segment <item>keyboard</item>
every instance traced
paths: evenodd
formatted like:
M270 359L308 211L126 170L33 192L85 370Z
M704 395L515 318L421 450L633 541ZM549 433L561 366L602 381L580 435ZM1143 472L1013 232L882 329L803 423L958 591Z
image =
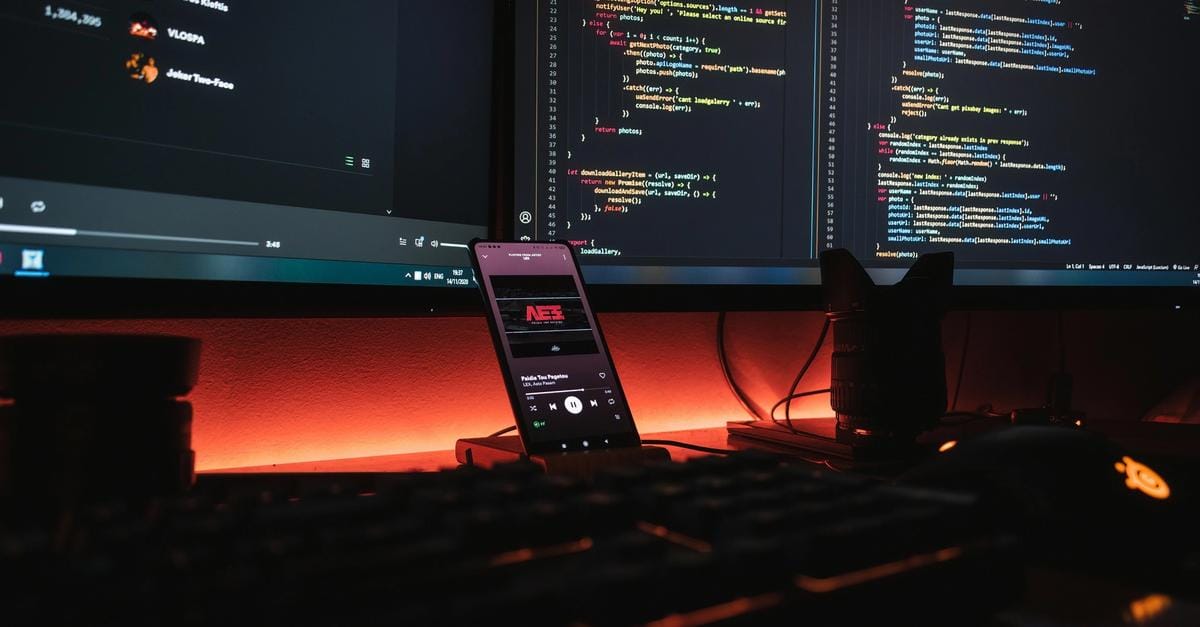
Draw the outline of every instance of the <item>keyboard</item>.
M602 471L591 482L545 475L530 463L504 465L488 470L466 467L436 473L202 476L187 497L88 507L63 517L53 530L11 520L0 525L0 562L10 574L0 593L7 624L235 625L470 624L654 625L773 624L802 619L809 624L976 624L1020 594L1023 573L1012 538L990 526L971 495L901 487L753 453Z

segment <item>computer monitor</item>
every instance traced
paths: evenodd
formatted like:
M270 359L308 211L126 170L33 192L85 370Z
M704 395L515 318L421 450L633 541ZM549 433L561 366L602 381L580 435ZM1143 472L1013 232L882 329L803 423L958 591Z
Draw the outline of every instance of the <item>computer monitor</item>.
M488 235L489 210L497 198L495 92L503 79L493 47L510 38L502 4L491 0L415 3L258 0L187 0L167 3L7 3L0 10L0 49L7 60L0 100L0 273L9 294L30 292L62 301L78 285L94 285L93 301L68 308L77 313L127 300L222 312L245 298L285 313L303 312L308 305L346 311L345 297L379 304L384 311L439 309L449 303L478 302L465 246L471 238ZM309 291L283 290L294 285L334 285L362 287ZM30 303L6 298L5 314Z
M591 284L662 286L792 286L818 283L818 254L830 248L848 248L882 281L896 279L919 253L954 251L958 285L985 287L1097 288L1101 295L1132 287L1200 294L1200 218L1195 189L1200 160L1195 89L1200 83L1200 22L1190 1L1121 4L1088 0L890 0L875 2L816 0L705 3L542 0L518 5L513 233L517 239L565 239L574 244Z

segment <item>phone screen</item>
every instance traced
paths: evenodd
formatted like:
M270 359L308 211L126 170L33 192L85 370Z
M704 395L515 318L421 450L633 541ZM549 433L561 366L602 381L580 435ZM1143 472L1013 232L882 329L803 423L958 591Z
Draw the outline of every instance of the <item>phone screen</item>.
M520 431L527 453L593 450L639 445L637 432L603 337L588 300L572 250L563 243L503 243L476 241L471 245L477 278L487 301L490 326Z

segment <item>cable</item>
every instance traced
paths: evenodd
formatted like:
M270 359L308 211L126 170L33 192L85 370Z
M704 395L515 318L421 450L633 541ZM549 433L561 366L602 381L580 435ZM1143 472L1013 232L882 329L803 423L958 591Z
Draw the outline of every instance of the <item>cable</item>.
M774 414L778 407L786 403L790 405L790 401L800 398L821 394L830 393L831 389L821 389L790 395L788 398L782 399L772 407L772 420L776 425L780 425L779 421L774 418ZM793 428L789 422L788 427L793 434L802 434L807 437L834 442L836 438L825 436L812 432L803 431ZM805 461L816 464L824 464L832 469L840 471L829 464L827 460L814 460L802 458Z
M706 453L727 455L738 452L731 449L718 449L671 440L647 439L640 442L645 445L652 445L667 446L693 450Z
M821 463L827 468L835 472L841 473L846 471L842 469L835 466L827 460L822 460Z
M1059 374L1065 374L1067 371L1066 365L1067 361L1067 354L1065 336L1063 311L1060 308L1057 312L1057 336L1059 352Z
M831 389L826 388L826 389L815 390L789 395L789 397L778 401L772 408L771 413L772 421L779 425L778 419L774 417L779 407L785 404L800 398L823 394L830 393Z
M497 437L516 430L517 427L515 426L510 426L497 431L487 436L488 437Z
M763 420L761 409L756 409L752 400L736 381L733 376L725 346L725 332L727 311L720 311L717 318L716 343L718 356L721 369L727 384L743 408L756 420Z
M972 312L968 310L966 313L965 326L963 338L963 344L960 356L960 361L950 411L956 412L960 393L971 334L972 324Z
M991 403L981 404L975 412L989 417L1007 420L1010 418L1011 412L997 412Z
M796 431L792 424L790 413L791 401L801 381L815 360L823 345L831 324L829 319L826 318L812 351L789 388L788 395L785 399L785 420L790 431Z

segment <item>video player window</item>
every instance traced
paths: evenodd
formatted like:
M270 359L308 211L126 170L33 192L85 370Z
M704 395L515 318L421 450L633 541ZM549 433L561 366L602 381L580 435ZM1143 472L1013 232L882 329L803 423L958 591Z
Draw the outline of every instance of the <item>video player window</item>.
M324 2L317 0L235 0L42 3L25 0L0 2L0 52L7 61L0 110L0 277L76 276L394 285L472 289L466 242L486 234L492 193L493 100L496 0L458 0L454 2ZM14 263L26 250L38 253L41 263Z
M574 279L568 275L544 276L514 276L498 275L490 278L504 324L504 332L514 358L591 354L598 353L597 344Z

